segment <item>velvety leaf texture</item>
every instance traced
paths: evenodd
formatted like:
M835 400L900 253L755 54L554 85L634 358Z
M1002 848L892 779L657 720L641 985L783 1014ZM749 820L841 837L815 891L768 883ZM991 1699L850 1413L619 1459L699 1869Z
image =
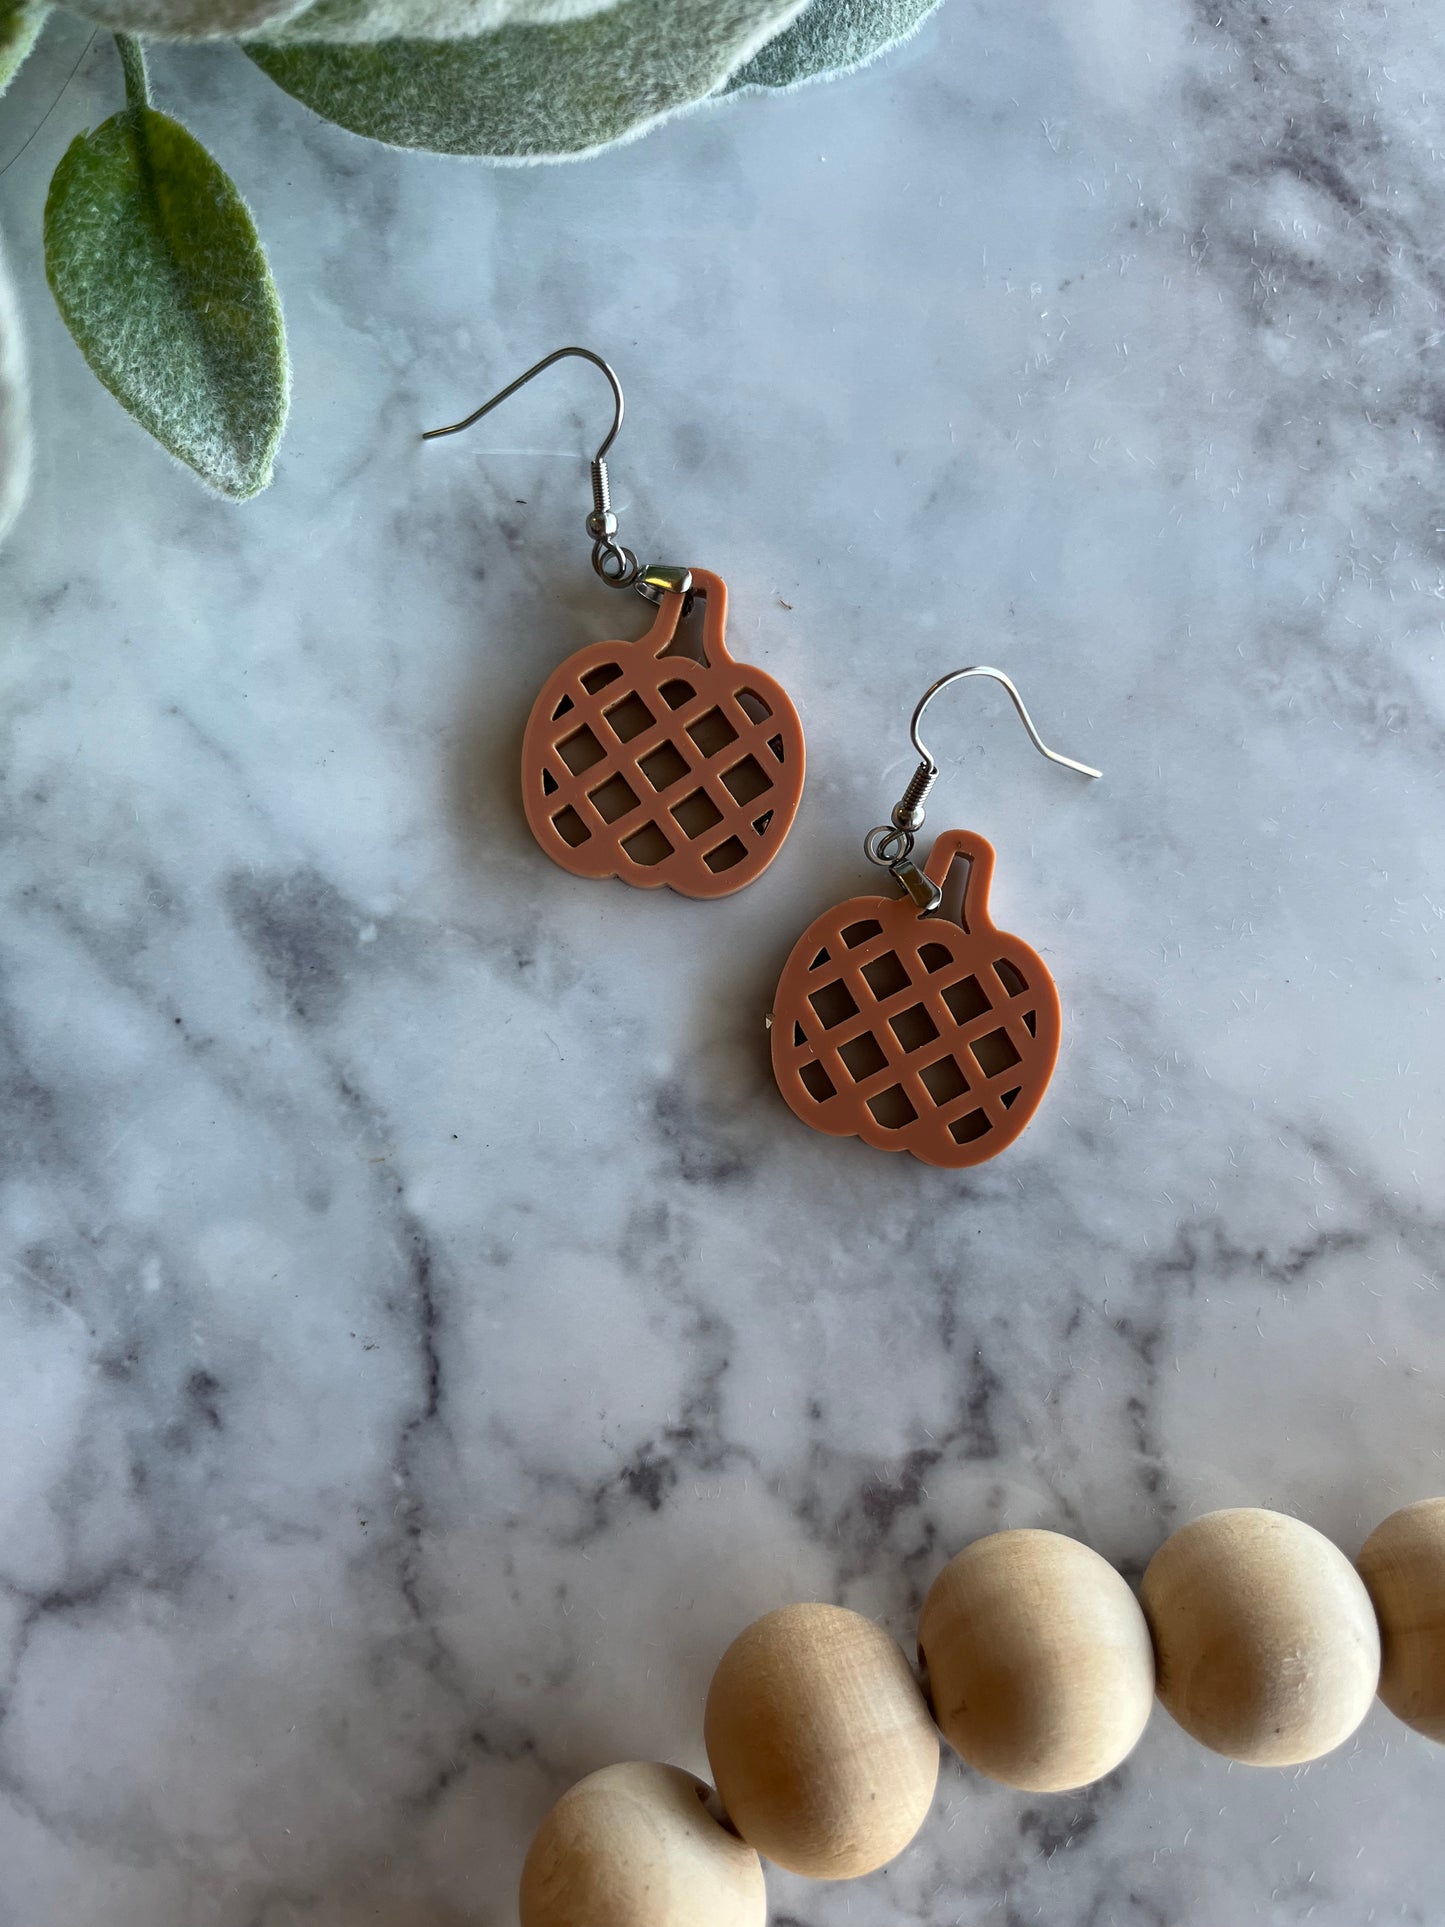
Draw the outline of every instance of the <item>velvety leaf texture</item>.
M490 32L508 24L553 24L605 10L618 0L323 0L308 6L308 0L79 0L74 10L111 30L159 38L212 38L263 33L272 36L289 22L303 23L306 39L364 41L401 36L454 38Z
M471 38L512 26L551 26L567 24L610 10L623 0L318 0L290 18L277 38L359 44L398 38L444 39Z
M3 259L0 255L0 539L6 532L23 502L30 467L30 439L23 350L17 313Z
M289 375L279 301L251 217L231 181L187 130L152 108L130 108L74 141L55 172L44 214L47 277L66 324L96 375L158 441L221 493L245 499L266 486L287 410Z
M44 5L29 4L29 0L0 0L0 94L4 93L14 75L27 57L45 20L47 9Z
M644 129L663 116L712 93L799 11L799 0L626 0L605 14L560 27L508 27L481 39L447 42L400 40L369 47L250 43L245 50L280 86L317 112L354 132L398 146L500 159L540 160L580 155Z
M860 67L916 31L942 0L812 0L801 15L731 76L728 91L751 87L788 88L804 82Z

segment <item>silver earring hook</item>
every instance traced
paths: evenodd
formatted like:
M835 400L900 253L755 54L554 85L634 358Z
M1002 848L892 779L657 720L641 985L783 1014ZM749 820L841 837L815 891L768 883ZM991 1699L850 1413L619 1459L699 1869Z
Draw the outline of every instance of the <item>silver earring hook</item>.
M421 439L432 439L460 432L473 425L557 361L573 356L586 360L602 371L610 386L614 400L614 418L610 429L597 451L593 462L603 462L622 425L625 405L620 383L612 367L595 352L581 346L566 346L550 353L460 421L424 432Z
M891 871L925 913L938 907L942 890L913 866L911 858L916 836L925 819L924 804L940 774L939 765L922 740L919 729L929 705L947 686L967 678L980 677L994 680L1005 689L1035 749L1048 760L1094 780L1101 776L1100 770L1055 751L1043 741L1015 684L1005 672L986 665L975 665L950 672L933 683L918 702L910 722L910 739L921 760L890 816L890 823L871 830L863 843L868 860Z
M945 688L962 679L980 677L992 679L1005 689L1035 749L1047 759L1092 779L1102 776L1099 770L1052 750L1042 739L1015 684L1006 673L987 665L976 665L951 672L933 683L917 704L910 723L910 738L921 760L920 769L914 776L915 785L926 770L929 774L928 788L939 774L938 764L920 738L921 722L928 707ZM903 799L892 814L897 827L918 829L923 820L922 803L926 790L910 800ZM899 813L917 807L917 821L905 822Z
M586 531L593 540L592 564L596 573L611 586L634 587L655 603L667 592L688 593L691 588L691 572L668 565L640 566L634 552L617 542L618 520L611 507L609 478L606 457L622 425L626 406L617 374L605 359L590 349L572 345L551 352L460 421L424 432L421 439L427 440L461 432L477 422L557 361L571 356L584 359L602 371L612 391L614 406L613 423L590 462L593 507L586 519Z

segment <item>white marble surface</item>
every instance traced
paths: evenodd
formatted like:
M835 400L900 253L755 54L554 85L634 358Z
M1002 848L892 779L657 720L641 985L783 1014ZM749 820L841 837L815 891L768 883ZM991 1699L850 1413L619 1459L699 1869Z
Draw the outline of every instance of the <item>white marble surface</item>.
M1301 1513L1349 1549L1394 1505L1445 1488L1442 924L1441 64L1433 9L957 1L887 68L832 88L710 109L586 167L504 172L372 149L313 121L225 50L157 55L156 92L209 142L253 200L288 306L297 398L274 489L242 511L210 500L143 440L83 368L45 296L37 243L45 181L70 135L113 109L119 81L102 40L0 189L30 332L40 450L34 497L0 566L4 908L0 938L5 1268L0 1303L0 1924L25 1927L508 1927L527 1834L569 1778L618 1756L702 1766L700 1708L711 1663L748 1616L793 1597L833 1598L879 1616L908 1644L920 1595L951 1548L1004 1521L1070 1529L1135 1573L1170 1528L1211 1503L1263 1502ZM1079 1798L1025 1799L946 1766L932 1823L894 1870L847 1888L770 1876L775 1927L1429 1922L1439 1918L1441 1756L1377 1709L1343 1755L1292 1775L1230 1770L1159 1716L1123 1771ZM1066 1002L1067 1043L1050 1100L1013 1152L953 1177L805 1132L771 1088L762 1019L790 941L825 904L870 884L857 845L907 774L906 708L936 672L982 657L1014 671L1049 738L1107 771L1093 789L1035 759L999 700L961 691L936 733L952 759L931 821L978 827L998 846L997 912L1050 958ZM592 371L569 367L464 440L416 441L546 348L576 337L616 359L632 404L614 474L638 546L721 569L734 591L734 641L794 689L809 733L811 777L792 842L760 884L721 907L572 881L535 853L517 802L517 741L534 689L566 650L647 617L593 583L580 533L584 451L605 413Z

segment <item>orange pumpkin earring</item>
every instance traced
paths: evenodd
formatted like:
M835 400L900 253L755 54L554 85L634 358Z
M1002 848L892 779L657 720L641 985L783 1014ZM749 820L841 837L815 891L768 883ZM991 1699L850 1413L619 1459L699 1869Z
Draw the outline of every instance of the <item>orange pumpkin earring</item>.
M619 380L607 362L587 348L568 345L548 355L460 422L426 432L426 440L465 430L558 360L576 355L604 373L614 398L614 422L590 464L594 507L586 519L595 573L610 586L633 589L658 608L653 624L639 640L591 643L568 658L546 682L530 714L521 753L526 817L540 846L561 868L579 877L618 879L637 888L666 887L699 900L730 895L761 875L779 851L796 815L804 779L804 739L796 708L780 684L757 668L733 661L725 642L727 591L721 577L703 569L664 564L640 565L634 552L618 542L606 457L623 421L624 403ZM705 602L702 662L673 648L679 623L699 597Z
M993 926L988 901L995 851L980 835L956 829L938 836L921 871L911 856L939 768L919 737L920 722L932 698L953 682L972 677L992 678L1006 689L1035 748L1049 760L1094 779L1101 772L1046 747L1010 677L993 667L973 666L953 672L931 685L914 711L909 734L921 761L890 818L865 838L864 853L902 885L902 897L853 897L816 919L795 946L783 971L771 1016L771 1059L780 1090L796 1116L830 1136L857 1136L879 1149L908 1152L931 1165L958 1169L984 1162L1007 1148L1029 1123L1050 1080L1058 1052L1061 1013L1056 987L1040 956L1022 940ZM969 866L957 919L943 912L944 884L958 859Z

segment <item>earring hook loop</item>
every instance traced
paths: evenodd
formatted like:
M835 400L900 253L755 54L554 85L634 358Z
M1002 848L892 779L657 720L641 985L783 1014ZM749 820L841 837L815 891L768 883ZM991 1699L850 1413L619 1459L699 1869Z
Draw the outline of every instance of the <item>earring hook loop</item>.
M951 672L935 681L924 694L915 709L910 724L910 738L922 762L937 776L938 764L919 736L921 722L929 706L945 688L963 679L976 677L991 678L1005 689L1035 749L1046 759L1095 780L1102 775L1099 770L1053 750L1043 741L1015 684L1005 672L987 665L975 665Z
M581 358L600 370L609 384L614 402L613 422L590 462L593 507L586 519L586 531L593 541L592 565L597 575L611 587L636 587L652 601L669 591L687 592L691 587L690 572L666 566L643 568L634 552L616 540L619 523L610 501L610 482L606 457L622 425L625 409L622 387L614 370L604 358L586 347L571 344L552 351L461 420L423 432L423 441L461 432L476 423L553 364L567 357Z
M1005 672L987 665L973 665L950 672L931 684L919 701L910 720L909 737L921 761L890 815L890 822L871 830L863 842L868 860L891 871L925 913L938 907L942 891L914 867L911 858L917 834L925 819L924 803L940 774L940 766L921 738L921 723L930 705L947 686L968 678L989 678L1004 688L1035 749L1048 760L1094 780L1102 775L1098 769L1051 749L1042 739L1016 685Z
M604 461L623 423L625 405L621 385L615 372L607 361L590 349L575 345L561 347L547 355L460 421L426 431L421 438L427 440L458 433L472 426L559 360L569 357L578 357L596 366L605 376L613 393L614 413L611 427L592 459L595 464Z

